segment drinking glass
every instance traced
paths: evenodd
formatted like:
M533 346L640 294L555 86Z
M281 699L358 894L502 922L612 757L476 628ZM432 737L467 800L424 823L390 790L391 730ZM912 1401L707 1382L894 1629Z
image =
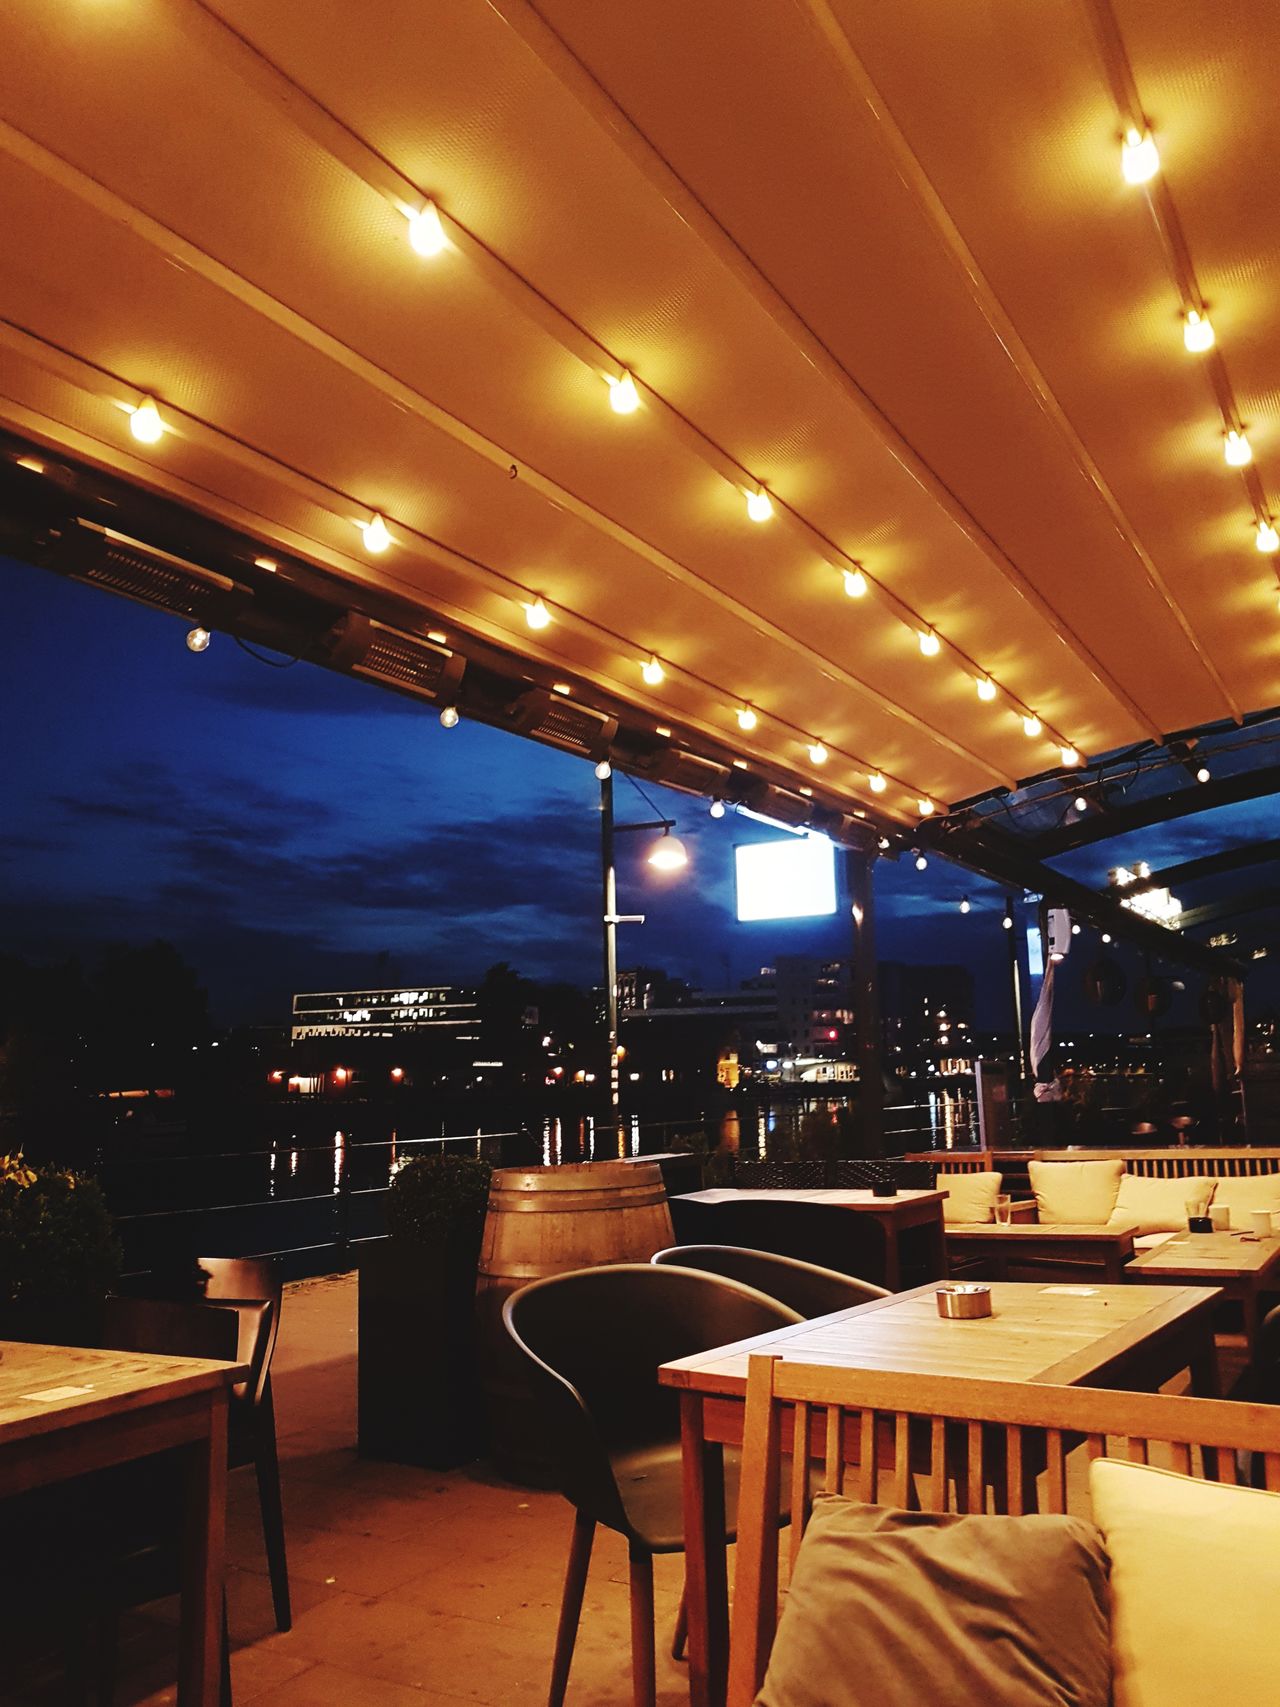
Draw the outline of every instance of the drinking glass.
M1011 1195L1000 1193L995 1197L995 1218L997 1223L1001 1225L1007 1225L1011 1224L1012 1200Z

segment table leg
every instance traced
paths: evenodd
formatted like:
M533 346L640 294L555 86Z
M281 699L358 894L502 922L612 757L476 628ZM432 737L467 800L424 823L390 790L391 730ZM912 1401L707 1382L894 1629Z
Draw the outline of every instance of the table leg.
M945 1227L940 1211L937 1219L930 1224L929 1242L932 1272L930 1279L946 1280L949 1273L945 1237Z
M884 1229L885 1249L885 1264L884 1285L889 1292L896 1292L901 1289L900 1231L897 1226L886 1225Z
M1190 1374L1190 1388L1193 1396L1215 1398L1220 1396L1220 1388L1216 1347L1212 1320L1196 1329L1189 1348L1187 1364Z
M705 1440L703 1429L703 1403L701 1395L687 1392L681 1394L681 1423L689 1677L691 1707L723 1707L727 1688L728 1646L728 1606L723 1449Z
M227 1396L224 1389L210 1395L208 1433L183 1451L186 1462L185 1505L182 1545L178 1707L217 1707L220 1694L220 1658L223 1606L227 1454Z

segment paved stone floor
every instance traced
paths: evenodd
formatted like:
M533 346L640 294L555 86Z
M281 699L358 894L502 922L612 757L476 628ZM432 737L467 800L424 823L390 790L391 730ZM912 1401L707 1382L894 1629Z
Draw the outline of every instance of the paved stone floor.
M463 1701L506 1706L544 1701L572 1515L564 1499L503 1484L480 1467L446 1474L360 1460L354 1450L356 1403L356 1297L354 1276L339 1276L293 1285L287 1292L273 1373L295 1626L286 1635L275 1632L251 1468L231 1474L229 1502L229 1601L235 1707L422 1707ZM601 1707L630 1700L627 1552L614 1534L598 1531L568 1697L569 1707ZM176 1603L163 1603L126 1621L116 1707L172 1703ZM657 1560L659 1700L664 1707L688 1702L686 1672L667 1653L680 1591L681 1559Z

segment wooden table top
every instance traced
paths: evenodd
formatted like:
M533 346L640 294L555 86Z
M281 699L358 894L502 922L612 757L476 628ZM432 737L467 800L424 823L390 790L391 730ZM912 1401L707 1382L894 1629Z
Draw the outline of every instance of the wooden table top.
M1280 1237L1250 1239L1231 1232L1195 1233L1186 1232L1174 1235L1165 1243L1143 1252L1130 1263L1129 1267L1171 1274L1222 1276L1247 1274L1262 1275L1280 1260Z
M938 1315L934 1283L848 1310L664 1364L658 1369L662 1384L710 1393L743 1394L751 1353L771 1352L799 1362L922 1374L1075 1384L1139 1346L1147 1338L1213 1306L1217 1290L1203 1287L1058 1284L991 1282L993 1316L971 1320L944 1319Z
M711 1188L682 1195L683 1200L706 1203L731 1203L751 1200L798 1203L814 1203L867 1211L884 1211L907 1202L941 1202L948 1195L945 1190L900 1190L892 1197L876 1196L868 1189L787 1188L768 1189Z
M0 1446L65 1427L159 1404L246 1378L248 1366L200 1359L0 1341Z
M996 1238L1013 1242L1093 1241L1105 1244L1117 1244L1132 1241L1133 1228L1111 1228L1092 1223L1054 1223L1046 1225L1035 1223L1014 1223L1002 1225L989 1223L947 1223L946 1232L947 1239Z

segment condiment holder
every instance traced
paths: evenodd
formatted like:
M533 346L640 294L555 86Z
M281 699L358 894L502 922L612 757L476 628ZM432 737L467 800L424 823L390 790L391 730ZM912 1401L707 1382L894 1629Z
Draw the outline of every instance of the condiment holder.
M978 1283L950 1283L937 1287L936 1294L938 1312L941 1317L952 1319L973 1319L992 1316L991 1289L989 1285Z

